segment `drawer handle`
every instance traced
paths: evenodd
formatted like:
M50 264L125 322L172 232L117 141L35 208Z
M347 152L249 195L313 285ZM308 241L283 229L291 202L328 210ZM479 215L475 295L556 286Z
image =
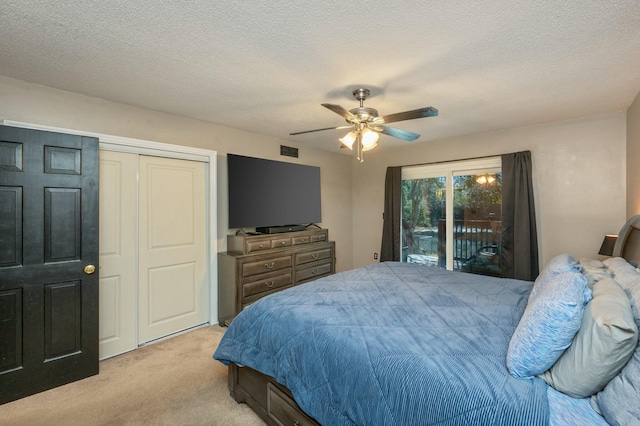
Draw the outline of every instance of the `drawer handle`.
M259 244L259 248L263 248L264 247L263 244Z
M283 245L286 245L286 243L287 242L283 241L282 240L281 245L285 246Z
M263 265L266 267L264 268L271 269L275 266L275 262L270 263L272 264L267 264Z
M293 424L293 426L299 426L299 424L298 420L295 420Z
M319 255L319 253L313 253L315 254L311 254L311 256L313 259L317 259Z
M275 279L274 281L268 282L265 283L265 285L269 288L273 288L275 284Z
M312 275L314 275L318 272L317 269L312 269L314 270L311 270Z

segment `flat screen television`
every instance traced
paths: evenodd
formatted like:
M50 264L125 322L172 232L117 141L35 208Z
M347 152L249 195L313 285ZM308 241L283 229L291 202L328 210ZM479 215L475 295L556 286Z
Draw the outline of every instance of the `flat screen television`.
M229 228L244 228L255 227L258 232L280 232L300 229L300 225L307 225L321 222L321 194L320 167L228 154L227 158L228 164ZM269 228L288 228L279 230L269 230Z

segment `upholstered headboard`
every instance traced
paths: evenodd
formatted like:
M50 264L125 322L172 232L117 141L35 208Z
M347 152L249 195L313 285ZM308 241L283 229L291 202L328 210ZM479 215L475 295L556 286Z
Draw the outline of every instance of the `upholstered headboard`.
M637 267L640 263L640 215L636 215L627 221L620 231L614 247L612 257L622 257Z

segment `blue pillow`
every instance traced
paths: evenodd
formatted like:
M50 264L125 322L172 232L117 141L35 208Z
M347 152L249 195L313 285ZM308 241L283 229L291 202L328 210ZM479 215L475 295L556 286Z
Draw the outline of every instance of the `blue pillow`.
M509 371L515 378L531 378L544 372L550 368L570 345L580 327L585 306L591 299L591 291L587 285L587 279L579 272L562 272L548 275L542 279L539 293L528 304L511 338L508 349L506 363Z
M549 261L546 264L535 281L528 300L529 302L536 296L550 276L556 274L564 272L580 272L582 268L580 264L568 253L564 253L556 256Z

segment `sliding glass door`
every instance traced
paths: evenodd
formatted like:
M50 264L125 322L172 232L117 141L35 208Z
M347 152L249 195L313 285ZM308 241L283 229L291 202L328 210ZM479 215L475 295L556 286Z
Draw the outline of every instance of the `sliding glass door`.
M501 276L500 259L501 205L501 196L502 174L495 170L487 171L479 171L469 174L454 174L453 178L455 191L453 200L454 206L453 230L454 236L454 269L474 273Z
M402 261L473 273L500 276L501 191L502 179L499 156L484 159L426 165L402 168Z
M445 266L443 257L438 255L441 250L443 255L445 247L444 242L446 237L444 228L440 229L446 218L446 178L443 176L411 179L402 180L402 258L404 262L426 264L432 266Z

